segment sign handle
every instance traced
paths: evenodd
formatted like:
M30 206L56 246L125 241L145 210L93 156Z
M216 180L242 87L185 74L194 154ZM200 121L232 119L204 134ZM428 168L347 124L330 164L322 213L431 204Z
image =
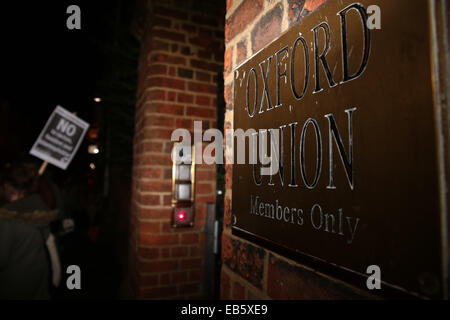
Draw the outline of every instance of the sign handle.
M38 175L41 176L42 176L46 169L48 165L48 162L46 161L44 161L41 166L38 172Z

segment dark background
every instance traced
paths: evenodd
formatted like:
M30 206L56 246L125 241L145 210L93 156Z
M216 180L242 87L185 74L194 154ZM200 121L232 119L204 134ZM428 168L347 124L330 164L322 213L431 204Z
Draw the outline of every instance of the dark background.
M47 169L45 174L70 196L65 204L76 222L75 233L67 239L63 237L59 239L62 260L63 286L65 286L65 265L79 264L83 273L81 292L58 291L53 293L54 299L77 298L114 298L118 296L126 265L131 179L133 133L139 44L130 31L137 1L113 0L96 0L64 1L1 1L0 8L1 57L0 62L0 170L20 160L34 160L38 166L42 161L27 154L54 109L58 104L90 124L90 130L68 168L64 171L51 165ZM78 5L81 10L81 30L66 28L67 7L71 5ZM87 149L89 144L99 145L100 153L96 155L88 154ZM95 96L103 99L99 104L94 101ZM95 164L95 171L90 167L91 163Z
M115 1L78 1L74 3L67 1L43 2L12 2L2 3L1 16L2 43L1 76L2 80L1 91L2 98L9 102L11 112L15 115L20 114L24 124L31 124L30 133L36 133L43 125L51 112L58 103L70 111L77 112L79 116L87 121L92 121L93 97L95 93L95 85L102 72L104 65L101 55L94 42L98 36L103 37L105 33L101 22L111 9L111 5ZM66 20L70 15L65 13L69 4L77 4L81 7L82 30L67 30L66 25Z
M104 102L104 84L108 79L113 58L111 50L123 33L127 35L133 12L134 1L97 1L61 1L41 2L29 1L25 2L17 1L2 2L0 23L2 50L0 78L1 128L8 128L7 132L1 131L1 144L2 160L16 158L18 153L27 152L42 128L54 108L58 104L72 112L76 112L79 117L94 125L102 120L102 113L106 113L98 107L92 98L101 96ZM66 26L66 20L70 15L66 13L67 6L77 4L81 9L81 30L69 30Z

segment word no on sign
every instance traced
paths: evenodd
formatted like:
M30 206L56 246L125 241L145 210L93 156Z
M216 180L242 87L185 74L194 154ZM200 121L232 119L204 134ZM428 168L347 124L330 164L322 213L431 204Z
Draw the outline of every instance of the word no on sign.
M79 147L89 126L89 124L72 114L68 111L60 106L57 106L49 118L44 128L30 151L31 154L60 168L65 170L71 162Z

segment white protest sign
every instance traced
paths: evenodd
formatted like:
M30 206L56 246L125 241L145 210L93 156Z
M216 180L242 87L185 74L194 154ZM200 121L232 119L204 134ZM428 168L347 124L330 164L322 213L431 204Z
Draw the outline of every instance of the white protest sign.
M31 154L64 170L68 167L79 147L89 127L88 123L82 120L60 106L57 106L49 118L45 126L30 151Z

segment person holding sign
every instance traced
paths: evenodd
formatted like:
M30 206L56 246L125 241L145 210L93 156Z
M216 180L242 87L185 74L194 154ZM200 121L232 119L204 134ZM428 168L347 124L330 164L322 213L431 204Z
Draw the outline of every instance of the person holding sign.
M59 284L60 276L60 269L59 258L55 245L54 238L50 232L49 224L58 217L58 210L50 210L37 192L37 170L33 165L21 163L2 173L0 186L2 197L8 202L0 208L0 298L7 299L49 299L49 271L52 270L52 282L55 287ZM51 270L47 258L47 252L50 258Z

